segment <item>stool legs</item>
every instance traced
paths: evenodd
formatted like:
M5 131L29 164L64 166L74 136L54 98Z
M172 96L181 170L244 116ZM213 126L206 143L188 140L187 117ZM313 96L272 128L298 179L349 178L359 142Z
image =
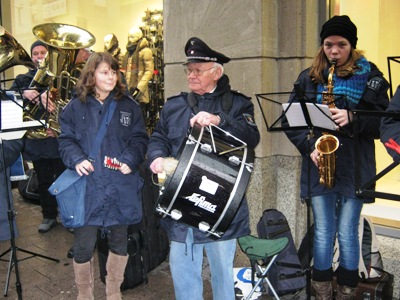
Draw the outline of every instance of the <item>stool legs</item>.
M266 281L269 287L269 289L273 294L275 298L275 299L279 300L280 299L272 285L267 277L267 274L270 268L276 259L278 255L274 255L269 262L265 269L261 270L263 269L258 265L256 263L256 267L258 267L260 272L256 272L259 278L249 294L245 299L246 300L252 299L251 298L252 294L253 294L259 285L264 281Z

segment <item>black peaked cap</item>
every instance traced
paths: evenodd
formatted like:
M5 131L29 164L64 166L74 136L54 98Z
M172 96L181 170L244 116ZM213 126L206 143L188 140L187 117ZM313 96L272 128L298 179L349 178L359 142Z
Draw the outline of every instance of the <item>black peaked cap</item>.
M195 62L216 62L222 65L230 61L230 58L221 53L213 50L204 42L200 39L196 37L191 37L187 42L185 46L186 61L184 64Z

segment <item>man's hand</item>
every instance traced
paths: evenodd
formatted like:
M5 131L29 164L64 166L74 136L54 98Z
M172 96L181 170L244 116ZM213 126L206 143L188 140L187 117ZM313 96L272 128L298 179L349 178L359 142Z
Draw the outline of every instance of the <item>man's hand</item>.
M31 89L29 90L24 90L22 93L23 98L27 99L28 100L33 103L37 103L38 102L40 97L40 93L36 90L35 89Z
M151 171L155 174L158 174L163 172L164 170L164 159L163 157L159 157L154 160L153 161L150 166Z
M46 128L46 133L48 137L56 138L57 137L55 133L52 129L48 128Z
M209 113L204 111L200 111L200 112L190 119L190 124L192 128L196 122L203 127L208 126L212 124L217 126L220 124L220 120L219 116L215 115Z
M45 93L47 92L43 93L42 93L40 97L41 101L42 104L45 109L47 109L48 112L53 112L56 108L56 106L52 100L52 98L51 93Z

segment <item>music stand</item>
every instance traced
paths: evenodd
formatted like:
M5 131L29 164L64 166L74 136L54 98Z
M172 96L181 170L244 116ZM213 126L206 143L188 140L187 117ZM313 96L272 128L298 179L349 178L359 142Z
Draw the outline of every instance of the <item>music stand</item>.
M394 161L385 168L380 172L371 178L366 182L362 184L360 180L361 176L360 160L360 156L355 156L355 180L356 194L360 196L367 197L377 197L390 200L400 201L400 194L387 193L374 190L376 182L392 170L399 165L400 161ZM390 117L395 118L400 120L400 113L396 112L369 111L360 110L353 110L354 136L356 142L355 145L355 153L359 153L360 149L359 136L359 123L358 123L360 116L371 116Z
M257 101L259 105L264 121L268 131L286 131L309 130L307 137L308 149L311 149L311 140L314 135L314 128L326 132L339 132L343 134L351 136L351 133L338 125L331 117L328 106L316 103L316 96L323 93L311 92L306 92L302 91L298 82L294 83L294 91L288 92L256 94ZM282 111L277 119L269 126L260 100L265 100L277 106L282 106ZM307 215L306 220L307 232L311 227L311 194L310 180L311 160L308 160L307 168L308 170L308 196L300 200L307 205ZM310 266L312 246L312 240L310 237L307 255L307 267L305 270L307 284L306 285L307 300L311 299L311 270ZM294 98L288 103L283 103L270 98L272 96L277 96L286 95L286 101L294 93ZM340 100L346 101L345 96L340 94L327 94L335 96L335 101ZM344 105L347 106L347 101ZM337 127L339 131L335 130Z
M391 66L390 62L392 61L398 63L400 63L400 56L389 56L388 58L387 56L388 70L389 80L389 84L390 98L394 97L393 96L393 84L391 70Z
M7 172L4 153L3 140L21 139L27 129L33 129L42 127L41 122L30 121L28 122L23 122L23 118L19 96L19 94L8 91L0 90L1 97L6 99L0 101L0 164L5 174L4 179L5 192L7 205L7 213L10 232L10 241L11 245L9 249L0 254L0 261L7 261L1 258L8 253L11 253L8 262L8 270L4 292L4 296L7 296L9 287L10 275L13 267L15 268L16 284L18 299L22 299L22 287L19 276L18 262L34 257L39 257L59 263L59 260L51 257L23 249L16 246L15 239L15 235L14 222L16 213L13 209L9 195L10 180L7 175ZM17 255L17 250L29 254L31 256L18 260ZM10 125L9 120L12 120Z

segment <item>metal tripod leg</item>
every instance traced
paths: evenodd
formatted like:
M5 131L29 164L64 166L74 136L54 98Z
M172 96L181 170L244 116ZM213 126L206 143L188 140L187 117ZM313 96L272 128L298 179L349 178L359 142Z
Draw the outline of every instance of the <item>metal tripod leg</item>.
M39 257L53 261L57 262L57 263L61 260L30 251L23 249L13 246L15 247L11 247L6 251L0 255L0 258L6 254L10 252L10 257L8 266L8 270L6 278L6 282L4 292L4 294L5 298L8 294L9 283L12 269L15 265L16 282L16 286L18 294L19 295L20 295L21 285L19 279L18 262L35 257ZM17 258L16 251L20 251L31 255L31 256L18 260Z

